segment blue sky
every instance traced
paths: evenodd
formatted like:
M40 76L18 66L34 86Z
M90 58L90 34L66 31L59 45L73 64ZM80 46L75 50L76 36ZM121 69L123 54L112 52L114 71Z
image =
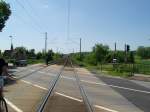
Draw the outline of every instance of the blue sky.
M127 43L130 45L132 50L136 49L139 46L150 46L150 12L149 14L150 9L149 4L150 6L150 0L71 0L70 19L70 35L68 40L67 36L68 0L6 0L10 5L12 10L12 14L10 18L7 22L6 26L0 34L0 49L4 50L10 48L10 42L9 35L12 35L14 37L13 42L15 47L18 46L24 46L29 49L33 48L37 50L37 51L41 51L44 47L44 32L48 32L48 49L52 49L55 51L66 52L64 53L75 51L75 52L79 50L79 38L82 38L82 47L83 51L90 51L92 47L93 47L95 43L101 43L109 45L111 49L114 49L114 43L117 42L117 49L124 49L124 44Z

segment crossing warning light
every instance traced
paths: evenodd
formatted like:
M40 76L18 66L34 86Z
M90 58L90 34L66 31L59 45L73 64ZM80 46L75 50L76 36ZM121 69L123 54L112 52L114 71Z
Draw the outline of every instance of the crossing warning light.
M127 45L127 49L126 47L128 53L129 50L130 52L130 45Z

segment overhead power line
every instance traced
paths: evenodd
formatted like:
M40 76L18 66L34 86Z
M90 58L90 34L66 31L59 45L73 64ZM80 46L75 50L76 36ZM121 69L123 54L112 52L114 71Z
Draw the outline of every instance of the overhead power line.
M68 0L68 7L67 20L67 39L71 38L70 37L70 12L71 6L71 2L72 1Z
M41 32L35 25L28 23L23 17L20 16L21 15L15 14L16 17L23 24L28 26L30 25L30 27L37 32ZM29 25L28 25L29 24Z
M23 4L19 1L17 0L16 1L20 7L22 7L28 16L33 22L36 27L41 31L41 27L34 18L34 16L33 18L31 14L30 16L30 14L26 9L24 6L25 5L21 5Z
M25 0L28 5L33 13L33 15L36 17L34 18L38 18L41 22L42 20L42 19L37 13L37 12L31 3L30 0ZM43 26L45 27L43 27L46 31L48 28L47 24L46 24L42 25ZM41 23L40 25L41 27ZM39 22L39 21L38 20L38 22Z

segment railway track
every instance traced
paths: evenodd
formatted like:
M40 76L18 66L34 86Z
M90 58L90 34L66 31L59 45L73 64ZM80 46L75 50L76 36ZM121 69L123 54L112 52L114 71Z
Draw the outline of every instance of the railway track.
M84 88L81 83L80 78L79 78L77 73L74 67L70 58L69 57L65 59L64 65L53 81L50 84L48 92L45 96L45 97L42 102L39 106L37 110L37 112L94 112L93 107ZM76 80L72 81L68 80L70 82L68 82L64 79L61 78L62 75L66 73L68 73L73 76ZM70 70L68 71L64 70L66 69Z
M29 76L35 73L44 69L48 67L49 66L36 65L34 66L28 67L21 70L13 73L13 77L17 80L19 80ZM49 63L50 65L54 64L58 64L58 62L62 59L55 61L57 60L55 60ZM27 73L20 75L21 73L26 72L27 70ZM35 68L36 66L36 70Z

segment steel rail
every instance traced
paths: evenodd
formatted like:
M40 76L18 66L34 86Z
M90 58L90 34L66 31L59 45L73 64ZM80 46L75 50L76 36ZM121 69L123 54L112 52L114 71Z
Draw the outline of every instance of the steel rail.
M19 80L21 79L29 76L32 75L32 74L37 72L48 67L50 65L41 67L39 66L41 65L37 65L35 66L28 67L20 71L16 72L15 71L13 75L12 75L14 79ZM23 72L27 70L29 70L35 67L39 67L41 68L38 68L38 69L26 74L19 77L14 77L16 76L18 75L15 75ZM54 61L49 64L54 64L58 63L55 59Z
M71 60L70 58L71 67L73 68L73 69L75 76L79 89L81 93L81 95L83 99L84 103L86 106L88 112L94 112L94 109L89 99L88 98L88 97L85 90L82 85L78 75L75 69Z
M61 74L65 67L67 62L67 60L66 60L63 67L62 67L60 71L56 77L50 85L50 87L47 94L46 95L43 101L39 107L37 111L38 112L43 112L44 110L44 108L49 98L49 97L53 95L53 92L61 75Z
M37 65L33 66L29 66L25 68L22 69L22 70L14 72L16 74L20 73L33 68L35 67L39 67L41 65Z

